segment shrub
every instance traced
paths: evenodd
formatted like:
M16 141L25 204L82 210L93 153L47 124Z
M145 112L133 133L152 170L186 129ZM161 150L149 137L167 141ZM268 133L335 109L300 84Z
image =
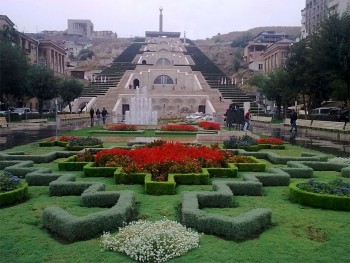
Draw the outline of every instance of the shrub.
M107 130L118 131L135 131L137 130L135 125L122 124L118 124L116 125L111 125L106 127Z
M229 157L228 162L233 163L254 163L256 162L247 156L244 156L237 155Z
M203 121L199 123L198 126L206 130L220 130L220 124L218 123L209 122L205 121Z
M146 144L145 146L150 148L158 146L160 146L166 143L167 141L159 139L160 140L155 140L152 142Z
M161 131L197 131L199 130L195 127L191 125L181 124L177 124L175 125L166 125L161 127Z
M257 140L254 138L248 135L244 135L241 137L233 136L229 137L229 139L223 141L224 147L225 149L240 148L240 147L256 145L257 144Z
M17 188L20 183L20 178L14 175L10 172L6 171L4 171L4 175L0 175L0 192L4 192L11 191Z
M163 219L164 220L154 222L144 221L135 221L124 227L119 229L119 231L114 237L109 233L104 233L101 238L101 245L103 250L107 250L124 253L135 260L143 262L165 262L173 258L178 257L186 253L190 250L199 247L200 234L189 229L174 221Z

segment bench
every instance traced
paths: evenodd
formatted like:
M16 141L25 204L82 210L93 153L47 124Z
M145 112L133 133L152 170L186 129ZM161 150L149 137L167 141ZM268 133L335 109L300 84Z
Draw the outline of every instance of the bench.
M4 126L8 127L8 124L6 120L6 117L0 117L0 127L6 127Z
M314 120L312 121L312 125L311 127L316 129L325 130L339 131L343 131L345 126L345 122L341 122L325 121Z
M255 121L260 122L268 123L272 121L272 117L270 116L258 116L252 115L251 117L251 121Z

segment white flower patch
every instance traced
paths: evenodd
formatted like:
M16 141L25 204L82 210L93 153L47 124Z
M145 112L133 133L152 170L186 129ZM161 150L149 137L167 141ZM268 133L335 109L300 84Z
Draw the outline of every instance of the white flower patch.
M124 253L136 260L140 262L166 262L172 258L180 256L186 253L191 249L199 247L199 242L200 234L181 225L180 223L166 219L154 222L144 221L135 221L124 227L119 229L119 232L114 236L107 232L101 236L101 246L103 251L107 250Z
M329 162L341 164L350 164L350 158L334 157L336 158L329 159Z

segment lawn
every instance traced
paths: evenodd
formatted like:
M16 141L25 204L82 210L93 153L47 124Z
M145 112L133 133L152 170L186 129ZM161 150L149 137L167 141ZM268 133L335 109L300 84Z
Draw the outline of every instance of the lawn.
M264 187L264 196L238 196L234 198L234 208L204 208L207 212L233 216L255 208L268 208L272 210L272 226L256 237L239 243L211 235L203 235L200 242L200 247L181 257L174 259L168 262L238 262L243 263L292 262L316 262L320 263L337 262L349 262L350 212L323 210L291 203L288 199L288 187L284 186ZM66 196L62 197L50 196L47 186L29 186L30 199L25 202L0 209L0 262L7 262L114 262L135 262L124 255L113 252L104 252L100 250L100 237L89 240L69 243L53 238L43 226L41 218L43 209L49 206L58 206L65 209L75 215L86 215L103 209L101 208L85 208L80 206L80 196ZM74 172L78 181L104 182L107 190L130 190L135 191L139 218L151 220L158 220L164 217L179 221L182 196L183 191L211 191L211 185L181 185L177 187L177 194L170 196L154 196L146 195L142 185L115 185L112 178L83 178L83 172ZM23 146L19 146L4 152L23 151L28 154L40 154L55 150L64 150L60 147L38 147L38 142ZM296 146L287 145L286 150L270 150L281 155L292 156L300 156L301 152L315 152ZM328 171L314 173L317 180L329 181L340 177L340 173ZM37 164L36 166L47 167L57 172L57 159L53 162L46 164ZM69 132L69 135L88 135L88 130ZM239 173L239 177L230 180L242 180L243 173ZM292 179L291 182L300 181L306 181L306 179ZM341 178L345 181L350 182L350 178ZM270 167L275 165L269 163Z

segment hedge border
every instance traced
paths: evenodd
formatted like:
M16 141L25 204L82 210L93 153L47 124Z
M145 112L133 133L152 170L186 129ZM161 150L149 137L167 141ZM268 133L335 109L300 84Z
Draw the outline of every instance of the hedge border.
M239 172L264 172L266 169L266 163L265 163L253 156L245 156L253 163L233 163L238 169Z
M268 209L260 208L254 209L245 213L232 217L214 214L210 214L200 209L203 207L232 207L234 195L242 194L243 195L249 195L253 192L256 196L262 188L262 184L258 182L213 181L213 188L214 192L202 191L204 192L185 192L182 201L182 222L188 227L194 228L201 232L223 236L231 240L238 241L242 241L255 236L271 225L272 212ZM249 189L258 189L256 192Z
M298 203L303 205L307 205L312 207L333 210L341 210L350 211L350 197L345 197L326 194L321 194L309 192L301 189L296 186L301 182L297 182L289 185L289 197L290 201Z
M16 189L9 191L1 193L0 194L0 207L6 206L20 201L28 198L28 184L23 180L21 180L19 185Z
M73 155L64 160L58 162L58 169L61 171L82 171L84 166L90 162L76 162L76 159L77 155Z

